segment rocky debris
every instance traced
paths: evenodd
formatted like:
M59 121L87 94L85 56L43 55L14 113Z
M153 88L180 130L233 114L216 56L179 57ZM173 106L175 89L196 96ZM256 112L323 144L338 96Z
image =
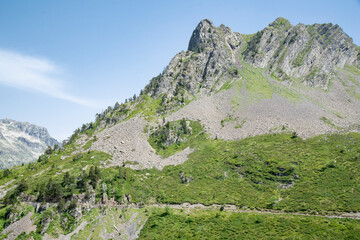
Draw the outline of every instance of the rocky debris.
M293 185L294 187L295 182L293 181L290 183L284 183L280 184L278 188L281 189L288 189L292 187Z
M36 198L32 195L30 195L24 192L22 192L19 197L19 200L22 202L35 202L36 200Z
M157 167L155 168L161 169L165 166L170 165L177 165L186 161L187 157L192 151L189 147L181 152L164 159L161 156L157 155L147 140L149 135L143 132L146 123L144 119L138 118L135 117L127 121L119 123L96 134L98 141L94 142L90 148L92 150L102 151L112 155L112 162L107 166L121 166L126 162L136 162L140 164L130 165L128 166L134 169L139 169Z
M62 156L61 155L60 160L64 160L70 156Z
M47 203L43 202L45 203L37 203L35 207L34 205L35 209L36 214L37 213L40 213L45 211L49 208L55 205L54 203L50 203L46 202Z
M5 239L9 240L13 240L17 238L22 232L24 232L28 234L32 232L30 231L36 231L36 227L34 224L32 219L31 218L33 214L33 212L29 212L28 214L19 220L13 223L9 226L5 228L2 232L2 234L6 234L9 233L7 238Z
M136 212L131 215L129 220L127 221L123 219L121 223L117 223L113 225L115 232L113 233L106 234L105 238L103 239L122 239L133 240L137 239L139 235L141 230L145 224L146 220L142 222L141 216L140 215L139 217L137 212Z
M192 102L166 118L167 121L177 121L185 117L191 120L198 120L205 126L205 130L212 135L213 138L219 138L229 140L236 140L261 134L270 133L282 126L286 126L285 132L295 131L300 137L307 138L315 135L329 133L336 133L342 129L346 130L360 121L360 110L358 101L347 102L349 98L342 86L340 82L334 81L331 88L328 92L321 91L317 89L309 89L299 88L290 85L288 89L298 92L301 97L298 101L294 102L278 94L272 94L272 98L267 98L261 99L257 102L251 99L246 88L242 88L240 92L235 88L221 92L217 94L201 98ZM221 121L227 118L230 114L234 121L222 126ZM335 127L323 121L321 117L325 117L334 123ZM268 81L275 86L282 83L275 82L275 80ZM236 99L240 99L237 104L233 104Z
M96 201L96 197L95 192L92 187L91 185L87 185L87 191L86 193L76 194L72 196L72 200L76 202L79 205L75 206L77 207L81 206L81 209L77 209L74 214L75 215L82 217L81 216L78 212L80 212L83 210L87 211L93 207L95 205Z
M131 203L131 195L129 194L125 194L126 201L129 203Z
M52 219L54 218L55 214L55 213L51 211L51 215L50 217L42 218L40 222L40 226L42 226L42 230L41 230L40 234L44 234L47 230L50 224Z
M125 194L124 196L123 194L122 200L120 204L124 205L125 204L131 204L131 199L132 201L131 196L130 194Z
M82 213L82 208L80 206L76 206L75 208L69 211L69 214L77 220L75 221L79 221L82 217L83 216Z
M359 104L360 90L359 85L360 77L346 70L338 70L348 65L360 67L360 52L349 36L345 34L339 26L331 24L298 25L294 26L286 19L278 18L266 28L251 36L234 32L223 24L216 28L211 21L207 19L201 21L193 32L189 44L188 51L177 54L171 61L162 75L157 77L156 84L149 84L154 87L149 92L158 96L165 94L165 99L176 102L180 95L187 97L196 96L194 101L168 116L165 121L175 121L184 118L201 121L207 131L214 137L231 140L272 132L296 131L301 137L310 137L318 134L329 133L334 133L356 128L360 112ZM272 89L279 89L267 97L261 96L264 87L259 86L258 92L249 92L247 85L258 85L257 79L250 79L242 73L244 66L240 59L254 66L268 80L266 84ZM243 83L228 90L218 93L222 86L236 82ZM233 120L224 125L220 124L231 115ZM308 88L294 81L305 82ZM291 99L291 95L297 96L297 100ZM323 120L328 119L332 124ZM281 91L288 92L281 95Z
M186 176L184 172L181 172L179 177L181 181L181 183L190 183L194 178L190 176Z
M109 199L108 198L107 194L108 193L104 192L102 197L101 199L101 203L107 206L115 206L120 204L113 198L115 197L113 197Z

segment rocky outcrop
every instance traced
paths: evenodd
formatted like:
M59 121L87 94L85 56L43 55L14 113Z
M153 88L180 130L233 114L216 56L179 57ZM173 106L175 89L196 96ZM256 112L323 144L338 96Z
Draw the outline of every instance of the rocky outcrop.
M27 163L36 160L45 150L49 146L53 147L55 144L60 145L55 139L50 136L46 128L37 126L26 122L20 122L9 119L2 119L0 122L0 168L6 168L24 163Z
M198 93L215 93L226 83L231 82L240 77L241 61L245 61L256 67L268 69L268 74L284 81L290 81L294 79L299 79L310 87L319 87L327 90L330 81L334 76L337 68L342 68L346 65L360 66L360 53L359 49L352 40L338 25L329 24L317 24L309 25L299 24L295 26L291 25L289 21L283 18L278 18L267 27L253 35L246 35L234 32L230 28L223 25L215 27L211 21L207 19L201 21L193 32L189 43L188 50L178 53L171 61L163 73L152 81L150 92L158 96L162 94L166 95L167 99L187 97L187 94L194 95Z
M317 24L309 25L299 24L295 26L291 25L289 21L282 18L278 18L267 27L252 36L243 54L246 61L259 68L268 68L270 73L283 80L288 80L291 78L300 78L305 84L322 88L327 89L330 79L333 78L336 68L343 68L346 64L351 65L359 65L359 52L352 40L338 25L329 24Z
M177 54L172 60L165 70L153 91L154 94L158 96L165 93L169 98L176 97L186 97L186 94L194 95L200 92L206 94L217 91L226 81L231 81L239 77L237 70L240 66L237 49L241 46L245 44L241 34L232 32L231 29L223 25L217 28L213 24L210 20L206 19L200 22L193 33L189 43L188 51Z

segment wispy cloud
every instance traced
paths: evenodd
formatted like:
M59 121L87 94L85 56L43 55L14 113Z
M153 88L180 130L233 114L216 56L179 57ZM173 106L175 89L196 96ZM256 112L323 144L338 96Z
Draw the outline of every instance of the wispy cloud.
M50 61L46 59L25 55L15 52L0 49L0 84L9 86L20 89L38 92L57 98L88 106L94 106L90 101L80 98L68 93L65 88L65 82L60 76L61 72L61 68Z

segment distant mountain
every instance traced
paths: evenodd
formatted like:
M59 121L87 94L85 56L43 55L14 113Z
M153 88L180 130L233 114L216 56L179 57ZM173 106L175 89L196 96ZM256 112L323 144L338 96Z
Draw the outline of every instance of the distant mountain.
M49 146L53 147L54 145L59 144L55 139L50 136L46 128L37 126L26 122L19 122L14 120L8 119L0 119L0 168L7 168L36 160L45 150Z

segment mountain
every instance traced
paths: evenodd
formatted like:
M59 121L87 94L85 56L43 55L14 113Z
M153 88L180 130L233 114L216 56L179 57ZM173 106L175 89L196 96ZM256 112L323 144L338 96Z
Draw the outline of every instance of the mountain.
M40 155L44 153L45 149L49 146L53 147L60 144L53 138L51 138L46 128L37 126L26 122L20 122L9 119L0 119L0 168L7 168L25 163L28 163L36 160Z
M360 50L339 26L331 24L291 25L287 19L279 18L260 31L249 35L234 32L223 24L217 27L208 19L202 20L192 33L187 51L177 53L162 73L152 79L140 93L97 114L94 122L82 124L61 148L49 149L36 162L1 171L0 194L3 204L0 209L2 237L27 239L172 239L176 238L195 239L235 239L292 238L357 239L360 233L360 186L359 182L360 160Z
M143 130L147 125L156 127L157 122L178 121L183 118L199 121L213 138L236 140L261 134L279 132L295 132L301 137L308 138L319 134L352 131L359 131L360 113L360 73L359 68L360 54L359 49L339 26L330 24L298 25L293 27L286 19L278 18L266 28L253 35L246 35L234 32L226 26L215 27L209 19L201 21L192 34L187 51L178 53L171 61L163 73L153 79L136 100L110 108L98 116L97 123L100 129L107 126L98 136L97 141L92 144L91 150L103 151L112 155L114 162L137 161L140 166L157 166L159 162L165 163L152 149ZM135 149L135 151L127 151L121 149ZM183 154L179 157L184 160Z

